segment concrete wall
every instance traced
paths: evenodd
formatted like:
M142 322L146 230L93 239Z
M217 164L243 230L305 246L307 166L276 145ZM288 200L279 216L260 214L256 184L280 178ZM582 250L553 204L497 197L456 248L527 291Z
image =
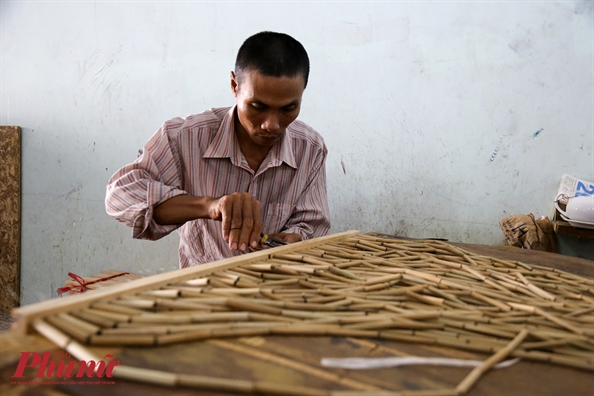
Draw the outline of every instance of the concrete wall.
M165 119L235 103L228 82L237 49L247 36L262 30L284 31L298 38L310 52L312 71L300 118L322 132L330 151L327 166L333 232L356 229L417 237L440 237L455 241L488 244L505 243L498 221L511 214L553 215L553 199L563 173L594 181L593 134L593 9L591 1L494 2L486 1L454 2L41 2L0 1L0 5L1 61L0 124L23 127L22 302L26 304L54 297L70 271L85 276L111 268L148 275L177 268L177 235L155 242L132 241L131 231L105 215L103 200L106 181L116 169L136 158L137 151ZM581 256L594 255L591 241L561 238L561 252Z

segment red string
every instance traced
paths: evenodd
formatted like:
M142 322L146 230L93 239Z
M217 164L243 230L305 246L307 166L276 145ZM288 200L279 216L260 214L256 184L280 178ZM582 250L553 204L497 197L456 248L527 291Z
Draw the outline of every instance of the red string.
M78 285L70 286L59 288L57 290L58 295L68 292L75 289L80 289L79 291L80 293L84 292L89 289L86 286L114 278L125 275L130 273L125 272L95 280L89 282L85 282L84 278L81 277L69 271L68 275L74 280L80 284Z

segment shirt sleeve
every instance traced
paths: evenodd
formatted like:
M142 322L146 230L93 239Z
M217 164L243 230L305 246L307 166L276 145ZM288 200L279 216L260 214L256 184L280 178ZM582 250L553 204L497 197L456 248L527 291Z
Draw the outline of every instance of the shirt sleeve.
M282 232L300 234L303 240L309 239L326 235L330 229L330 220L327 196L325 163L327 155L327 150L324 145L319 151L314 162L308 178L309 182L297 201L295 208L291 216L281 231Z
M133 238L140 239L157 240L169 234L182 225L159 225L153 218L154 207L167 200L178 195L188 194L182 189L182 168L175 144L175 130L168 132L168 123L165 123L147 143L137 160L117 171L108 181L105 202L107 214L124 224L133 228Z

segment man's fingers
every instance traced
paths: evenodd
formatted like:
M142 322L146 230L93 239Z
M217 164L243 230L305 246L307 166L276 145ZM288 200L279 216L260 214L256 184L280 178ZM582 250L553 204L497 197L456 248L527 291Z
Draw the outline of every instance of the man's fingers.
M221 197L212 201L211 209L209 210L211 219L216 220L220 220L224 240L227 241L231 250L247 251L250 246L254 248L259 246L260 234L262 228L261 209L261 204L248 193L233 193L233 194Z
M262 226L261 213L261 204L248 193L234 193L227 196L221 197L218 201L217 207L220 212L220 218L222 222L222 227L223 237L229 244L229 248L232 250L246 251L249 246L257 247L259 243L259 238Z
M243 210L244 212L243 204L244 198L243 194L235 193L230 196L229 197L232 203L231 213L231 217L229 237L229 248L232 250L237 250L240 242L240 238L241 232L243 225Z
M227 196L226 196L219 199L217 204L218 208L217 209L222 223L222 227L223 237L225 241L229 241L231 228L232 228L232 200Z
M238 246L237 244L239 250L243 251L247 250L251 233L253 227L254 221L252 211L252 200L250 196L249 199L243 199L241 203L241 227L239 231Z
M259 246L260 236L262 229L261 209L261 205L259 201L254 200L251 202L252 206L252 216L254 220L253 226L249 238L250 244L252 248L256 248Z

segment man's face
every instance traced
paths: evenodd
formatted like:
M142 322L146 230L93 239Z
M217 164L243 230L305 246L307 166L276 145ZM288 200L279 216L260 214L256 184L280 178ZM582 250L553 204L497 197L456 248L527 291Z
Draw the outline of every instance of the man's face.
M231 84L233 92L237 99L237 115L240 123L236 127L239 139L246 143L260 147L271 147L281 138L287 126L296 119L300 111L301 100L304 89L304 79L302 75L291 77L276 77L266 76L254 71L243 73L240 86L236 77L232 71L231 76Z

